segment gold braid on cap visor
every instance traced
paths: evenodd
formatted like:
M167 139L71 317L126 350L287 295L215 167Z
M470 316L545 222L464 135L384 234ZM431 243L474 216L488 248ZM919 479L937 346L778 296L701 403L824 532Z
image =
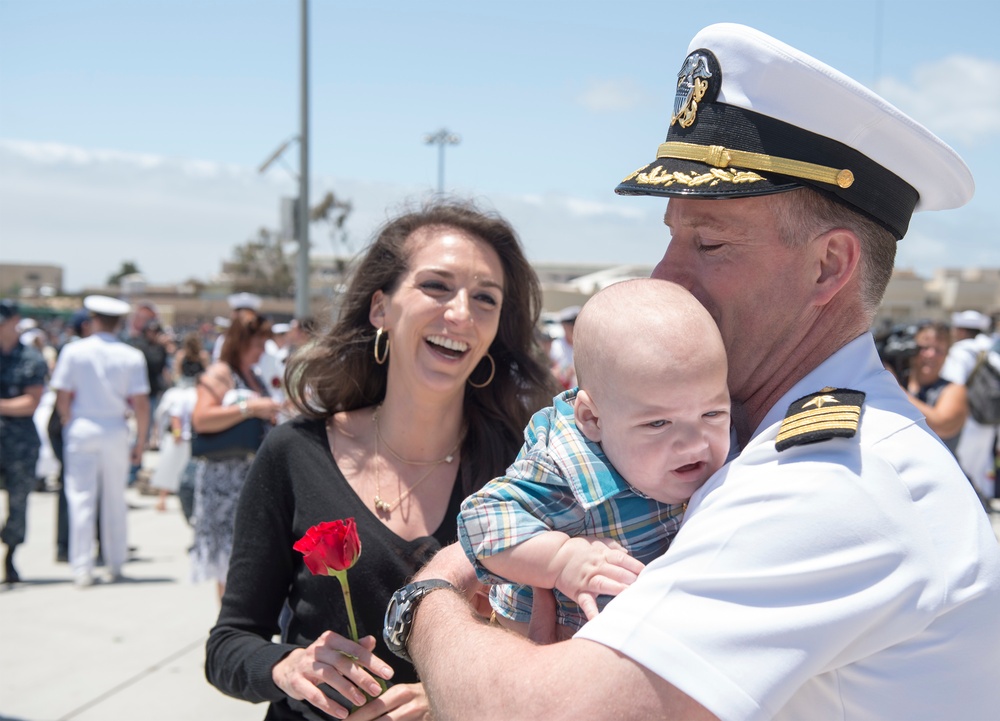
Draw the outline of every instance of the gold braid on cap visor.
M848 169L838 169L806 162L756 153L731 149L715 145L707 146L674 141L668 141L659 145L656 158L669 158L699 162L720 168L726 168L732 165L760 171L768 171L783 175L834 185L846 189L854 183L854 174Z

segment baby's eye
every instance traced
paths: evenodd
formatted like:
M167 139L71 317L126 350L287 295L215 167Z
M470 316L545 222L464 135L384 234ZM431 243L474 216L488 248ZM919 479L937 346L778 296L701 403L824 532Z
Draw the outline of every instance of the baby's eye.
M668 422L664 420L657 420L646 424L650 427L655 428L659 428L664 427Z

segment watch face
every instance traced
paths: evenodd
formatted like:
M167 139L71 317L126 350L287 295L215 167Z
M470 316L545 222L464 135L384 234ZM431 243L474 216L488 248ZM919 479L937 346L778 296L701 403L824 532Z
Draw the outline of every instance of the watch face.
M394 652L401 647L401 643L400 634L402 630L400 600L400 591L397 591L391 598L387 607L384 623L383 634L384 640L389 648Z
M383 629L383 638L390 651L407 661L411 661L407 653L406 646L415 609L421 598L433 590L440 588L453 588L450 583L439 579L431 579L412 583L396 591L391 598L386 610Z

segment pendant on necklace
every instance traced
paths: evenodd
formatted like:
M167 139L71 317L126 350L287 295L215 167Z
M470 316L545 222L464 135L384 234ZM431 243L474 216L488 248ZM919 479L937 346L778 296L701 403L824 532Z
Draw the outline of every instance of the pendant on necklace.
M381 499L379 495L374 496L374 505L377 511L385 513L391 513L391 505L385 501Z

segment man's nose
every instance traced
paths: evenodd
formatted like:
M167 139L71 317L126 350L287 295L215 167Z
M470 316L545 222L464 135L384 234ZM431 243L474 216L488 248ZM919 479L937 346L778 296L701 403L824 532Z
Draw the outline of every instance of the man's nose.
M688 272L684 255L675 243L670 243L667 248L662 258L654 268L650 277L674 282L691 291L692 286L690 273Z

